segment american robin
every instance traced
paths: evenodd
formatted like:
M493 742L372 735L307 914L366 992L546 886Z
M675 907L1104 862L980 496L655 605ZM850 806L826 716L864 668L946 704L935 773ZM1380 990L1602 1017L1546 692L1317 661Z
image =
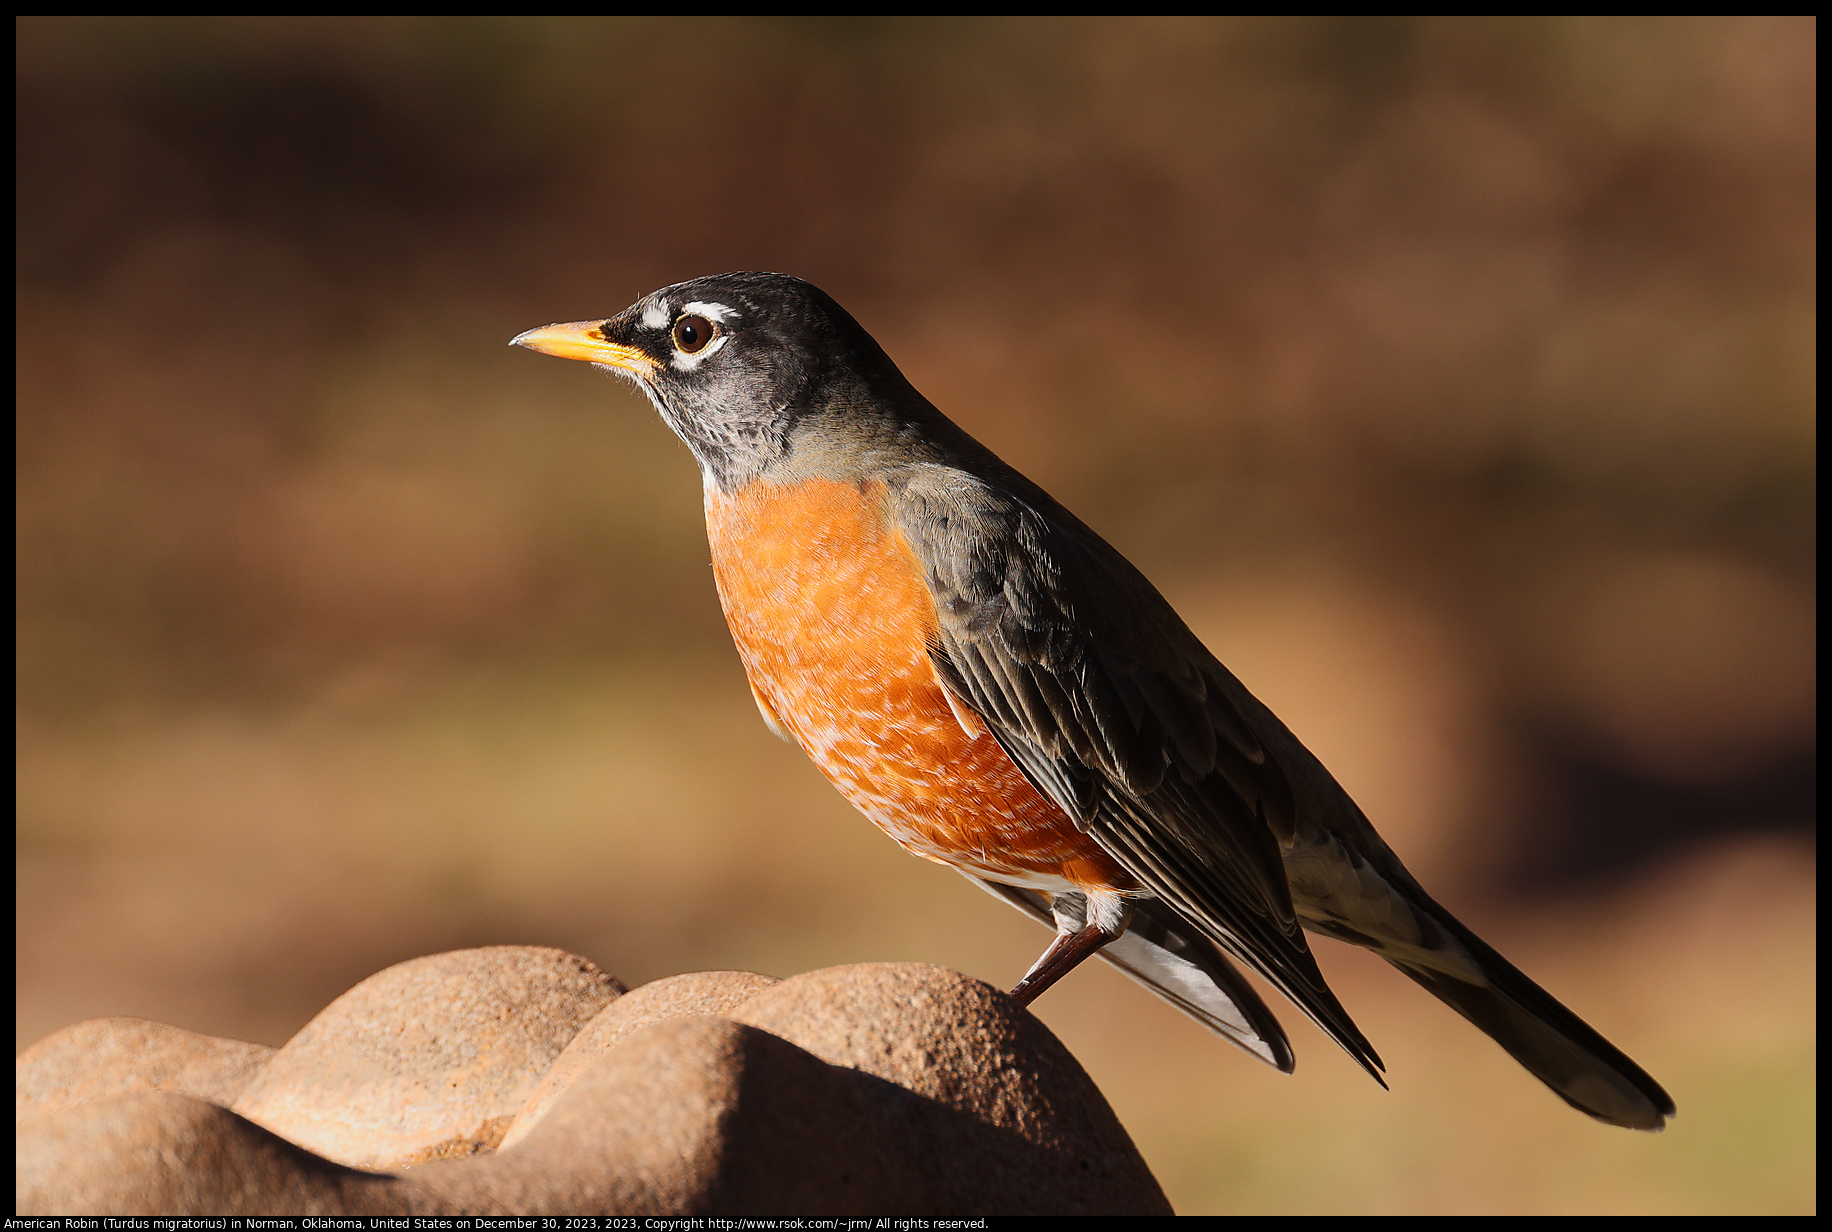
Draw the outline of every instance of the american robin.
M842 306L806 281L771 273L733 273L664 287L611 318L531 329L513 342L632 378L699 461L717 591L764 722L801 747L844 796L906 850L951 867L1058 930L1055 939L1010 995L1022 1005L1097 952L1203 1023L1286 1072L1294 1062L1281 1026L1226 956L1242 961L1285 995L1380 1082L1381 1060L1321 977L1303 929L1370 948L1478 1026L1570 1104L1609 1124L1657 1131L1675 1107L1653 1078L1427 896L1330 773L1202 644L1142 574L1081 521L938 411Z

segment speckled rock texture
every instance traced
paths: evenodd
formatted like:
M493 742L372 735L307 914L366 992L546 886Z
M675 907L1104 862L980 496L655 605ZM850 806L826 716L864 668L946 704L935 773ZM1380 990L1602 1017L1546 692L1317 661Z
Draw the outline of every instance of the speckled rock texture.
M571 1041L542 1078L538 1086L507 1131L498 1149L507 1149L527 1136L556 1100L580 1077L581 1073L624 1038L653 1023L683 1016L721 1014L778 982L774 978L746 972L699 972L664 978L625 994L597 1014Z
M272 1047L202 1035L156 1022L124 1016L89 1020L59 1030L30 1047L17 1060L16 1123L71 1105L109 1099L140 1091L171 1091L229 1107L277 1053Z
M496 1147L547 1071L582 1027L624 992L622 986L585 959L558 950L505 946L451 952L404 962L372 976L335 1000L282 1048L231 1106L238 1115L330 1161L379 1172L487 1152Z
M1041 1024L993 988L942 968L894 963L835 968L780 980L734 971L675 976L628 992L582 957L535 947L497 947L425 957L381 972L343 995L279 1051L131 1019L103 1019L62 1029L18 1058L17 1207L20 1214L822 1215L1171 1214L1168 1204L1132 1143L1085 1072Z

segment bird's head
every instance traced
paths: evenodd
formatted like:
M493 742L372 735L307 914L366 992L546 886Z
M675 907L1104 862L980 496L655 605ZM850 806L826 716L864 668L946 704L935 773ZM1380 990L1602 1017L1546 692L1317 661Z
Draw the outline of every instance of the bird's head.
M707 477L728 490L777 469L791 459L798 438L811 433L828 438L837 423L862 442L878 438L899 421L936 415L870 335L831 297L802 279L775 273L731 273L692 280L654 291L611 318L545 326L518 335L511 343L556 356L586 361L636 382L695 455Z

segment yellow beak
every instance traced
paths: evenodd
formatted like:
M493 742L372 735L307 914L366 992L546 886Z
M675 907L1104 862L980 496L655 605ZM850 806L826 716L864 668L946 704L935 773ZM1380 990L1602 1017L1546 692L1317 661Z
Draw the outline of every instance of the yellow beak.
M602 333L603 320L555 324L529 330L511 340L511 345L523 346L548 355L589 362L622 370L643 378L651 377L658 366L652 358L640 350L610 341Z

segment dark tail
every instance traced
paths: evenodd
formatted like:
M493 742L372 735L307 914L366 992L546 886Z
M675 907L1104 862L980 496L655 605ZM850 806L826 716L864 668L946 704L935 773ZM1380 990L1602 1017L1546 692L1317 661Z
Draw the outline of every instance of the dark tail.
M1658 1132L1675 1113L1674 1102L1664 1089L1643 1069L1434 902L1432 920L1461 944L1486 979L1481 983L1469 982L1445 971L1384 954L1387 960L1490 1036L1529 1071L1572 1106L1608 1124Z

